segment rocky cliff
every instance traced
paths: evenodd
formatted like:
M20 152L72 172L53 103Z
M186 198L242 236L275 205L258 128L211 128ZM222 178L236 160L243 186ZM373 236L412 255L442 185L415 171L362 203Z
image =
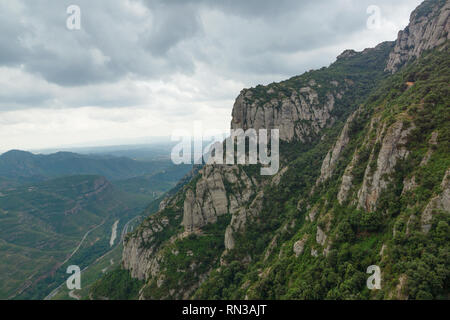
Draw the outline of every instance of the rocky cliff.
M315 81L311 81L308 86L302 87L287 94L273 95L276 91L272 88L265 88L265 94L274 96L269 99L254 97L255 93L251 90L243 90L237 99L233 108L231 129L242 129L246 130L252 128L256 130L263 129L274 129L276 128L280 130L280 140L289 142L294 140L307 141L312 134L316 134L327 125L332 125L336 119L332 115L336 99L341 99L342 95L349 89L350 85L333 92L327 92L324 98L326 103L320 103L318 93L314 87L318 85ZM340 85L336 82L336 87Z
M410 24L404 30L399 32L397 40L394 49L390 55L386 66L386 70L393 73L397 71L404 64L414 58L418 58L426 50L430 50L443 44L450 39L450 2L446 0L426 0L412 13L410 19Z
M277 176L261 177L257 166L235 165L206 165L185 186L165 201L159 212L151 216L124 241L123 266L134 277L146 281L139 294L142 299L248 299L329 299L436 298L445 296L448 265L445 253L448 249L449 189L448 117L442 116L449 113L449 96L448 1L425 1L411 16L411 23L400 35L395 44L387 42L361 52L346 50L330 67L309 72L282 82L243 90L237 98L232 111L231 129L279 129L281 142L281 166ZM365 285L367 266L380 265L383 277L382 290L370 292ZM422 272L427 269L434 270L429 281Z

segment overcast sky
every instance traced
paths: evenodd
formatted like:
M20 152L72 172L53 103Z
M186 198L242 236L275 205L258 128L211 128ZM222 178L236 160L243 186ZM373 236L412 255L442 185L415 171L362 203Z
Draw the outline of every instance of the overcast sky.
M279 81L312 69L328 66L345 49L361 50L387 40L395 40L398 31L406 26L411 12L422 0L210 0L0 0L0 152L12 149L33 149L62 146L108 144L142 141L141 137L170 136L174 129L192 129L194 120L203 121L204 129L229 129L233 103L242 88ZM71 5L78 5L81 10L81 30L69 30L66 25L67 9ZM381 10L381 23L379 28L367 28L367 7L377 5Z

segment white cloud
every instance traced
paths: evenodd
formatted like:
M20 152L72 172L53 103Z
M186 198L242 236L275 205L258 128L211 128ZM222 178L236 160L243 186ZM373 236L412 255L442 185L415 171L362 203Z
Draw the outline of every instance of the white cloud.
M82 11L82 30L69 32L65 27L66 9L70 1L0 1L0 150L15 148L30 149L150 136L169 136L175 128L191 129L194 120L202 120L206 129L228 129L234 100L242 88L278 81L331 63L339 53L348 48L360 50L386 40L395 40L398 31L407 24L410 13L421 1L417 0L399 0L394 2L386 0L345 0L304 2L295 0L265 1L201 1L155 0L77 1ZM380 5L382 18L381 29L372 30L366 29L366 7L371 4Z

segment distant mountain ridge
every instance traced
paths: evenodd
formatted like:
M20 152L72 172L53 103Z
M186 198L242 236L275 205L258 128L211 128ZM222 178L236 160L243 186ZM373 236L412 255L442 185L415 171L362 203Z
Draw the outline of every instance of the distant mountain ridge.
M40 181L59 176L85 174L101 175L111 180L127 179L155 172L168 167L170 161L161 161L161 166L156 166L154 160L152 163L133 160L125 157L117 157L105 155L84 155L68 152L60 152L48 155L36 154L24 151L16 150L12 150L0 155L0 176L9 179L16 179L21 182L26 181Z
M191 169L190 165L175 166L169 158L160 156L169 146L163 146L159 148L147 148L138 153L146 160L140 161L120 155L127 154L126 150L119 150L118 157L107 153L81 154L70 152L58 152L51 154L35 154L26 151L12 150L0 155L0 299L10 298L21 299L42 299L64 279L66 263L76 264L85 267L112 248L109 243L112 225L118 221L119 234L129 221L137 217L152 203L155 207L160 203L156 200L173 187ZM106 152L115 152L114 148Z

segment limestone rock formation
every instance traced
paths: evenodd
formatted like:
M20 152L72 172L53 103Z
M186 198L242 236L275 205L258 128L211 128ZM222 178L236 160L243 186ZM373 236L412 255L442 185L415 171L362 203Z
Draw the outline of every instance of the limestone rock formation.
M296 257L300 256L303 253L305 244L308 239L308 237L306 234L303 238L294 243L293 247L293 251L294 251Z
M191 233L207 224L216 222L219 216L229 213L233 214L238 211L242 204L247 202L254 193L253 188L253 181L241 170L236 166L211 166L207 165L199 173L199 179L195 185L195 190L188 188L186 192L186 196L184 201L183 220L182 224L186 233ZM233 191L232 193L228 194L226 189L225 184L230 185Z
M353 176L352 171L358 160L358 154L359 153L355 152L350 163L345 170L342 179L341 185L337 196L338 202L342 205L345 200L347 199L348 195L349 192L352 186Z
M131 272L132 277L142 280L146 279L151 275L156 275L159 270L159 263L160 257L156 254L156 247L153 245L149 247L144 244L151 243L155 234L159 232L168 225L169 221L168 219L159 220L158 217L154 216L141 227L141 232L139 236L129 238L125 243L122 258L123 267Z
M428 232L431 227L430 221L431 223L433 213L436 209L436 211L442 210L443 211L450 212L450 169L446 171L446 172L441 184L442 192L441 194L431 199L431 200L426 207L423 213L421 218L422 230L424 232Z
M427 0L423 3L411 14L409 26L399 32L395 47L390 55L385 70L393 73L397 71L400 67L413 58L417 58L425 51L441 45L450 39L450 2L446 0L432 1Z
M253 274L238 286L243 290L242 297L251 298L258 289L257 285L274 275L271 267L259 267L258 263L270 265L275 251L280 248L279 259L297 257L297 263L331 257L346 238L338 238L342 235L356 242L377 233L365 225L368 214L376 211L380 196L388 186L397 163L416 151L406 148L411 133L415 128L413 116L400 110L401 116L393 110L386 118L383 103L368 106L357 104L347 105L353 97L348 95L360 85L355 77L348 77L343 66L342 76L336 77L335 71L323 77L288 80L289 85L282 83L242 90L233 107L231 129L279 129L282 142L292 154L292 159L282 159L279 173L271 178L255 177L252 172L237 165L206 165L176 195L172 195L161 203L160 211L147 219L141 227L126 240L123 255L123 267L131 272L132 277L147 280L145 289L164 288L169 274L164 263L168 253L180 257L181 248L176 246L178 240L207 239L209 226L220 228L218 250L199 261L182 263L186 268L175 269L178 275L188 273L195 282L180 290L181 283L173 284L161 298L174 297L187 299L196 298L204 280L212 288L216 279L224 269L239 262L243 274L253 267ZM386 70L394 73L404 64L427 49L438 46L448 38L448 2L438 1L432 3L427 1L413 13L410 26L399 34L399 38L388 59ZM424 200L422 213L406 217L403 224L393 224L397 237L404 232L403 225L409 234L421 223L423 232L429 231L434 211L450 211L450 170L447 171L441 185L442 192ZM404 183L402 196L420 187L420 174L415 171L401 178ZM356 60L354 65L361 65L361 57L374 49L367 49L361 54L349 49L338 57L338 65ZM386 264L395 245L387 246L383 237L379 256ZM422 166L430 164L438 137L437 132L431 135L429 153ZM388 52L392 47L391 43L384 46L382 61L375 73L382 75ZM407 278L402 276L395 296L401 297L401 293L407 285ZM333 177L337 179L327 191L317 186ZM329 139L334 138L335 142L319 166ZM307 168L308 162L315 162L307 174L298 174L293 170ZM339 134L330 126L347 120ZM353 127L352 122L360 115L364 128ZM299 144L303 147L310 142L313 149L298 150L294 150ZM193 259L200 253L193 249L186 254ZM341 159L347 167L337 174ZM228 225L213 225L218 221L229 221ZM439 11L435 3L440 3L445 8ZM309 152L314 155L309 158L301 157ZM165 234L162 241L155 241L161 234ZM377 86L374 82L365 91ZM292 278L285 283L296 283ZM404 95L416 89L411 87ZM352 114L345 120L345 114ZM343 220L348 214L349 220Z
M323 182L331 177L336 166L339 158L344 149L349 142L349 127L352 122L357 114L358 111L355 111L347 120L332 150L328 152L322 164L321 170L321 174L316 183L317 185Z
M231 129L254 129L258 131L260 129L280 129L280 140L290 142L294 140L307 141L311 134L316 133L334 121L331 112L334 108L335 104L335 96L331 93L327 93L324 104L320 104L318 92L313 87L304 87L297 91L292 91L289 96L284 95L278 98L274 98L267 102L261 102L256 96L252 89L243 90L237 98L233 108Z
M358 207L366 210L370 212L375 210L378 199L382 190L385 189L389 181L384 177L393 171L398 160L406 157L409 153L405 146L409 134L413 128L413 124L406 129L402 121L398 121L388 128L386 133L382 141L381 147L378 154L376 164L376 169L372 175L372 168L369 163L365 173L363 184L358 193Z
M318 226L317 228L316 237L316 242L321 245L323 246L325 243L327 239L327 236L323 230Z
M256 196L248 208L242 207L236 212L233 215L230 224L227 228L225 234L225 249L229 250L233 249L235 245L233 234L240 231L244 230L248 218L257 216L260 211L261 211L263 203L263 196L264 194L262 190Z

